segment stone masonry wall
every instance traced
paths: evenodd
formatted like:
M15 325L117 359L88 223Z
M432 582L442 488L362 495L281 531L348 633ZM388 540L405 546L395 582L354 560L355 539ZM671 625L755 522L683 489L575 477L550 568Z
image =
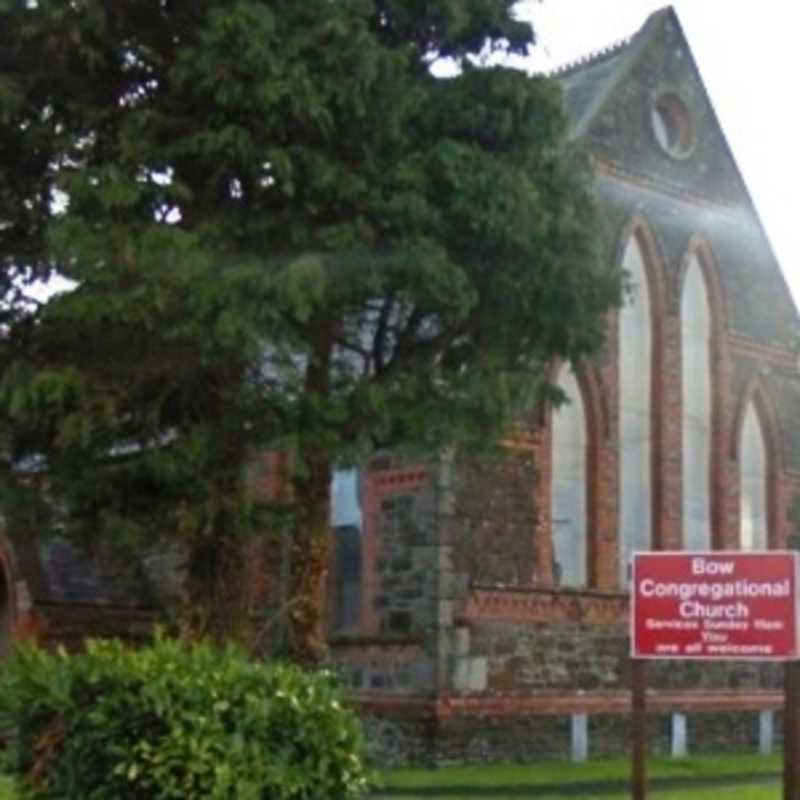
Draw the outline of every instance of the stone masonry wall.
M536 467L531 449L510 447L503 455L491 458L460 458L454 468L452 515L451 523L454 571L464 576L470 583L495 584L508 586L529 585L535 580L538 568L535 546L537 518L534 490L536 483Z
M487 661L487 681L485 691L489 693L528 692L559 690L572 692L627 689L630 685L629 641L625 624L595 624L584 622L511 622L482 620L469 622L470 654L474 657L485 657ZM669 690L780 690L784 676L780 665L743 662L657 661L650 664L647 681L650 688Z
M571 756L571 717L567 714L552 715L457 713L438 718L432 713L390 715L363 713L371 760L382 765L440 765L464 763L522 763L546 760L568 760ZM753 711L727 712L691 713L687 715L687 749L689 753L759 752L759 714ZM630 717L620 714L596 714L588 717L588 758L617 758L630 756ZM653 755L670 756L672 744L672 717L667 712L648 715L648 752ZM775 713L773 748L777 752L782 740L782 717Z
M376 460L364 471L362 553L361 619L358 632L344 637L334 637L331 643L331 658L347 685L358 691L379 691L390 694L429 693L434 692L437 679L439 585L442 571L441 532L437 519L436 469L419 464L405 464L387 457Z
M472 654L485 656L488 660L487 692L530 691L560 689L589 691L604 688L618 688L622 685L626 651L626 640L619 626L589 626L579 623L560 624L491 622L474 624L471 628Z

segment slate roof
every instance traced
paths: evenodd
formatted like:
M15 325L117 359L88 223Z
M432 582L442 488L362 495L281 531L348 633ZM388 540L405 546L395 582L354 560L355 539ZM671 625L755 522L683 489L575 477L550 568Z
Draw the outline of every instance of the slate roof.
M646 48L649 39L663 18L673 13L670 7L653 13L641 29L631 37L620 41L556 70L552 75L561 83L564 94L566 109L570 122L570 138L578 138L601 108L606 100L627 74L630 68Z

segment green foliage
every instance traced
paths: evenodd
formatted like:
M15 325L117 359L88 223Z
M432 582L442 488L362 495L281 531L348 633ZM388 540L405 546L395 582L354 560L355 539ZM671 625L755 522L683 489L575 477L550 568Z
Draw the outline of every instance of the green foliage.
M159 637L151 648L132 649L115 642L89 642L85 653L74 655L24 648L8 666L0 701L20 730L10 770L30 800L98 800L211 798L237 800L331 800L359 796L366 786L359 727L352 713L345 708L331 675L304 673L294 667L251 662L233 648L219 650L205 644L189 646Z
M603 342L604 312L619 299L620 274L600 259L586 174L565 144L565 121L558 84L502 68L478 68L466 56L483 48L523 51L532 41L531 29L511 18L512 0L307 0L277 5L262 0L161 3L142 0L44 0L0 13L0 287L11 292L0 310L0 425L9 456L0 477L7 492L33 492L38 484L17 468L34 458L48 478L38 486L56 504L20 504L69 531L144 540L179 537L192 551L262 531L269 506L246 491L245 466L256 450L286 450L296 502L295 536L320 536L331 464L383 446L429 451L454 444L476 449L498 442L515 416L548 395L552 361L589 359ZM48 275L55 270L74 281L74 289L39 307L21 301L18 282ZM436 79L429 66L436 54L451 56L463 66L458 78ZM41 530L49 521L38 517L25 525Z

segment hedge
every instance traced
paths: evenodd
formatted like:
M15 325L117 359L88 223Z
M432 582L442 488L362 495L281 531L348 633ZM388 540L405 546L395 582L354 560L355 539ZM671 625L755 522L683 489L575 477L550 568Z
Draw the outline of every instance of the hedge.
M211 798L218 800L334 800L358 796L366 787L360 728L352 712L344 706L334 678L328 672L304 673L296 667L253 662L235 648L216 649L206 644L188 645L159 636L151 647L135 649L114 641L89 641L84 652L72 655L61 650L53 654L27 645L11 660L0 688L0 706L16 731L7 769L16 778L21 796L33 800L98 800Z

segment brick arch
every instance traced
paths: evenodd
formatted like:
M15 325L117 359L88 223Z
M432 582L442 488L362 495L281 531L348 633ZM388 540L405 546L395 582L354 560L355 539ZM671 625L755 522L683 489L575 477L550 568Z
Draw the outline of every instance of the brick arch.
M740 443L745 416L751 403L754 407L764 439L767 462L767 526L769 547L778 546L777 535L780 520L779 497L779 481L784 462L784 455L779 432L779 424L776 410L760 372L757 368L750 376L738 401L731 432L731 441L730 454L737 467L737 488L741 484L741 462ZM738 536L740 519L736 528Z
M611 429L610 424L609 399L601 375L595 366L583 363L571 364L578 383L586 412L588 433L591 439L599 444L609 440ZM552 386L557 386L562 369L570 367L570 362L565 359L556 359L550 365L547 371L547 381ZM538 411L537 420L542 426L551 426L553 404L546 401Z
M601 563L606 553L600 541L601 531L601 471L605 467L602 452L610 438L610 423L607 393L595 367L587 367L575 370L578 385L583 399L586 418L587 442L587 457L586 518L587 534L586 538L587 584L588 588L602 588L603 578L615 566Z
M710 317L715 336L719 337L728 328L729 306L727 295L721 278L718 259L712 246L704 236L696 233L691 236L679 266L676 278L676 308L679 312L685 280L691 257L695 255L704 278L709 302Z
M558 360L551 367L549 379L554 386L558 386L565 371L572 369L582 405L586 443L585 462L585 517L584 521L586 534L584 555L585 561L586 587L596 586L596 546L593 542L593 532L596 528L597 505L596 477L600 464L598 454L600 443L604 440L603 431L607 429L607 421L600 411L600 387L590 370L564 360ZM547 502L549 525L549 551L551 563L555 563L555 552L554 521L552 517L552 482L554 478L554 464L552 457L555 442L553 421L555 409L554 404L548 404L546 409L547 441L549 471L547 491L543 498ZM555 577L548 574L548 583L552 583Z
M590 437L598 446L608 440L610 435L610 423L608 399L604 384L596 367L580 365L575 371L576 376L582 393L587 414L587 423L589 427Z
M650 299L651 318L654 325L654 346L656 332L655 328L657 319L660 323L667 310L667 298L668 294L666 274L666 259L663 248L649 220L642 211L637 210L630 217L621 230L615 249L615 263L622 264L626 248L632 239L638 243L642 253L648 284L648 295ZM663 336L663 330L658 332Z
M614 565L602 564L601 560L608 555L608 547L604 552L599 540L602 516L600 483L604 476L604 449L608 447L611 434L611 423L608 392L599 368L595 364L579 363L571 365L577 382L583 404L586 428L587 450L586 472L587 588L611 588L607 576L613 573ZM537 536L537 584L551 588L554 581L551 566L553 559L553 547L551 506L553 403L544 403L537 414L541 432L537 451L539 460L548 466L540 472L535 493L537 507L547 510L543 517L547 522L539 531L545 535ZM550 385L557 386L563 369L571 367L565 359L557 359L549 365L547 376Z
M765 437L768 453L768 457L777 469L782 469L784 460L783 449L780 442L778 414L759 369L755 368L749 377L737 402L731 433L730 457L738 463L740 455L739 446L741 430L746 412L750 402L754 402Z
M710 478L711 541L714 547L722 547L724 543L722 534L725 516L724 486L725 454L724 435L727 427L726 416L729 412L726 407L724 387L726 366L729 362L728 342L725 335L729 317L728 302L714 249L704 236L696 232L690 238L680 262L675 283L675 310L679 320L677 334L682 338L682 326L681 311L686 278L693 255L703 278L711 328L710 337L711 423L711 456L709 464ZM681 382L683 379L683 366L681 362L680 368ZM678 353L682 354L682 344L678 343Z

